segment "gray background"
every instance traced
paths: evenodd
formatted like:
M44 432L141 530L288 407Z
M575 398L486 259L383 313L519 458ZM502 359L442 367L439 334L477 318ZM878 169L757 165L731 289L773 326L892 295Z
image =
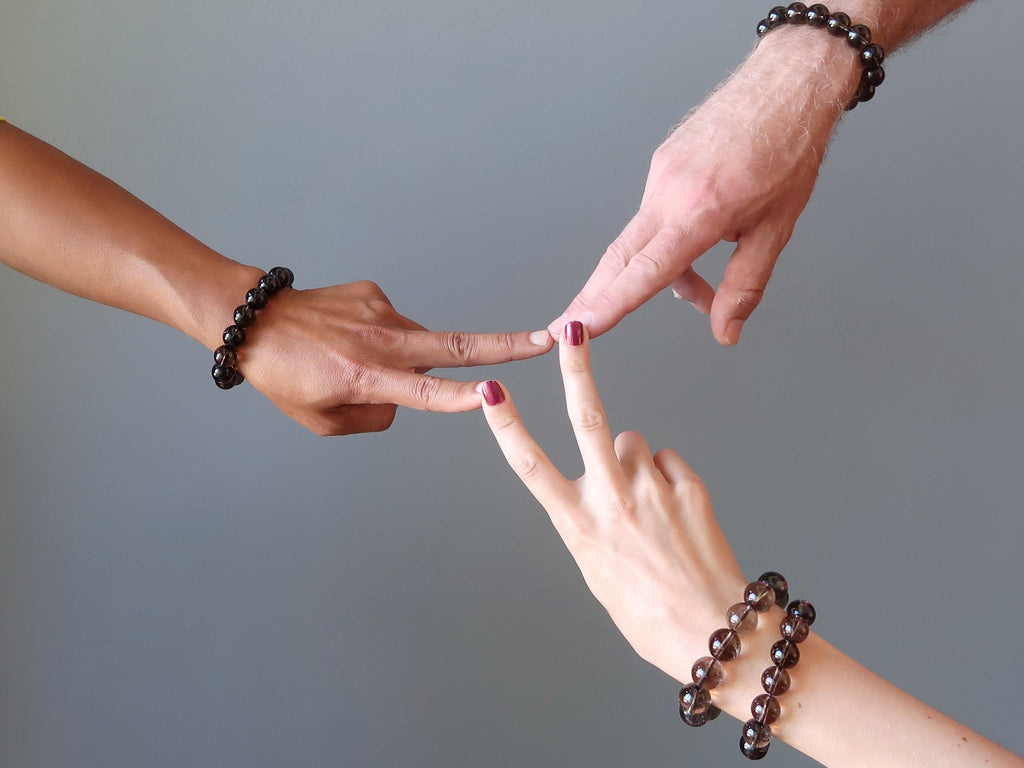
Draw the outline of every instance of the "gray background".
M65 295L3 268L0 295L0 758L2 766L605 766L740 765L734 722L692 733L677 721L675 683L634 656L586 589L543 513L504 464L479 414L449 416L404 412L386 434L321 440L286 419L250 387L222 395L208 381L209 353L173 330ZM707 480L722 524L749 574L776 567L820 607L820 632L897 684L1018 752L1024 749L1017 695L1021 682L1024 411L1021 407L1024 172L1020 1L989 0L893 59L878 98L845 118L813 198L739 349L721 349L691 307L661 295L595 344L597 375L615 430L639 429L653 445L677 447ZM746 54L766 4L673 2L304 2L167 0L0 1L0 113L110 176L212 246L246 263L292 265L302 287L374 278L402 312L430 327L493 330L542 326L561 310L638 204L650 154L668 129ZM490 370L513 390L532 431L568 474L580 469L563 409L555 356ZM781 743L772 748L776 765L811 763ZM716 248L702 263L716 282L728 251Z

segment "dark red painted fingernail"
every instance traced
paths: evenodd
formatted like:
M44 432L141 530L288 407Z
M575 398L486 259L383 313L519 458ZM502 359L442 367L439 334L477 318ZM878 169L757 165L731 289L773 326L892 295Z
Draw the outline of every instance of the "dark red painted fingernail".
M584 329L583 324L579 321L571 321L566 324L564 331L565 339L570 346L578 346L582 345L584 338Z
M495 406L504 402L505 396L500 384L496 381L490 380L483 383L481 390L486 403L491 406Z

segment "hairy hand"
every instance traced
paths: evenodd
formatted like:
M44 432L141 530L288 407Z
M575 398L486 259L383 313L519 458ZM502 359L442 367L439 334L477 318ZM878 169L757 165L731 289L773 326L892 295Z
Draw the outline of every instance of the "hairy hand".
M829 81L824 71L832 60L820 59L817 68L798 58L787 58L776 50L755 53L739 71L685 120L654 153L639 211L606 251L591 276L564 313L548 326L554 336L568 320L581 320L595 336L605 332L659 291L671 285L675 294L710 316L712 332L720 343L733 346L739 339L744 323L759 303L776 262L812 192L829 138L841 111L841 99L833 97L847 87L842 74ZM695 260L722 240L737 243L717 291L693 267ZM834 46L840 72L848 71L854 60L840 45L811 38L808 44Z
M393 422L398 406L434 411L457 412L479 408L478 382L461 382L425 375L432 368L495 364L541 355L554 344L546 331L506 333L431 332L397 312L377 284L367 281L318 289L280 291L260 314L259 321L248 332L247 342L239 351L239 368L251 383L292 419L323 436L386 430Z

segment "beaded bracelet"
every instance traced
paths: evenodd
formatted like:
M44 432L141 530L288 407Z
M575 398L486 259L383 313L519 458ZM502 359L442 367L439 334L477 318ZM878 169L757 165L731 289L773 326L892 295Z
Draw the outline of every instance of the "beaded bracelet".
M224 391L240 384L245 380L243 374L235 367L237 363L237 350L246 340L245 328L255 323L257 311L266 307L270 297L293 284L294 274L290 269L283 267L275 267L261 277L256 287L247 292L244 304L234 310L234 324L225 329L222 336L223 344L214 351L214 365L212 369L212 376L217 386Z
M871 42L871 31L866 25L860 24L853 25L849 16L842 12L831 13L825 5L819 3L808 6L800 2L793 2L787 7L777 6L771 9L766 18L759 22L756 29L758 38L762 38L768 31L787 24L824 28L835 37L844 37L850 46L855 49L862 68L859 86L855 95L846 105L845 110L852 110L858 103L869 101L874 95L876 87L884 81L885 73L882 64L885 54L881 46Z
M732 605L727 612L728 628L720 628L711 634L708 644L710 655L699 658L692 667L691 674L693 682L682 686L679 695L679 713L683 722L692 727L699 727L716 718L720 713L720 709L711 703L710 690L720 685L724 678L723 662L731 661L739 655L741 648L740 635L752 632L758 625L758 613L763 613L775 605L784 605L788 600L788 584L781 574L774 572L766 572L745 587L743 601Z
M781 713L778 697L788 691L791 683L789 670L799 662L800 656L798 645L808 637L810 628L816 617L816 612L812 604L806 601L794 600L787 607L787 613L780 623L780 631L782 638L771 646L770 654L773 664L762 672L761 681L765 693L755 697L751 704L752 719L747 720L743 726L739 743L741 753L750 760L761 760L768 752L772 736L771 723L776 721Z

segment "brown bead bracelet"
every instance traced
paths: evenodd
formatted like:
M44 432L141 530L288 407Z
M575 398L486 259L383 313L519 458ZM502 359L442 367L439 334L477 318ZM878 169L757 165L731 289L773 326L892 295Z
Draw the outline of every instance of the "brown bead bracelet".
M871 30L864 24L852 24L849 16L842 12L830 12L826 6L819 3L808 6L800 2L795 2L786 7L778 6L771 9L766 17L759 22L756 29L758 38L761 38L771 30L787 24L823 28L834 36L844 38L855 51L862 68L860 83L856 93L844 108L852 110L858 103L868 101L874 96L876 87L884 81L885 74L882 64L885 54L881 46L871 42Z
M261 277L257 285L246 294L245 303L234 310L234 324L226 328L222 335L223 344L214 351L214 365L212 369L212 377L219 389L228 390L245 381L244 376L237 368L237 350L246 340L245 329L255 323L257 311L265 308L270 298L281 290L293 286L294 274L290 269L283 267L274 267Z

